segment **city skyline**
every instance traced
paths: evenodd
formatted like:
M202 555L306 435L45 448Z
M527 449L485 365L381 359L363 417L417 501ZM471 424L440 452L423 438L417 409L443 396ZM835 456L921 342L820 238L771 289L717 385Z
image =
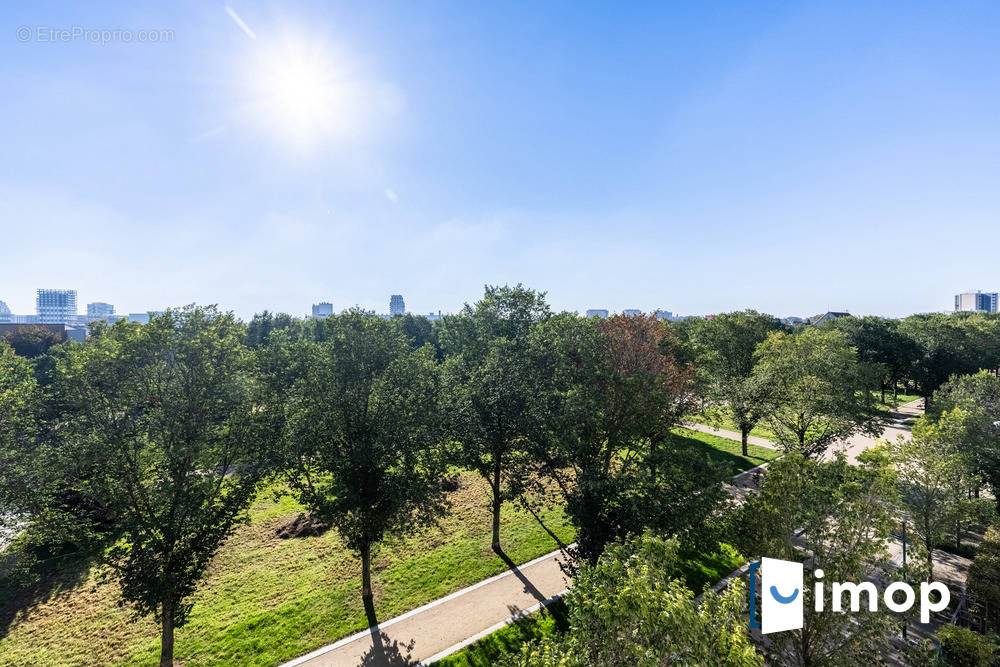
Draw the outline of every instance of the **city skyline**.
M262 309L302 313L321 295L351 295L341 303L382 310L384 297L406 284L412 312L452 311L477 298L483 284L521 283L547 292L555 310L666 308L683 313L755 309L786 316L840 309L897 316L947 308L959 285L989 284L994 263L992 244L965 244L958 253L941 252L959 238L991 238L1000 199L992 177L1000 166L995 34L1000 6L974 2L959 12L894 2L848 7L836 2L801 5L637 6L628 11L571 3L514 8L294 1L279 6L175 4L156 7L92 7L65 3L13 6L0 20L1 83L11 92L0 111L5 157L0 167L0 219L4 220L5 275L0 292L14 312L26 312L37 284L72 284L89 300L112 300L125 313L157 304L217 303L245 318ZM44 41L41 26L169 30L161 42ZM875 290L882 276L904 290Z
M158 309L117 311L115 304L99 301L86 303L82 314L77 303L77 290L65 289L36 288L36 313L19 312L9 307L5 300L0 300L0 321L45 322L64 321L46 316L43 311L52 311L52 299L60 296L73 306L62 305L67 314L74 307L73 316L63 319L77 323L98 319L142 321L148 313L163 313ZM407 309L403 294L390 294L388 301L388 309L383 311L376 307L365 307L356 303L340 307L330 300L312 303L306 312L298 312L261 308L248 315L235 314L245 320L249 320L253 315L267 311L274 313L286 313L294 316L319 318L328 317L354 307L361 307L370 312L385 316L404 314L435 317L460 311L462 307L458 307L453 310L433 309L422 311ZM680 314L660 307L652 308L612 308L591 307L563 309L590 317L604 318L614 314L633 315L653 314L660 319L682 319L688 317L708 316L731 311L699 312ZM979 290L970 291L954 294L954 309L943 308L928 312L984 311L998 312L998 293ZM804 310L796 314L768 313L786 321L807 321L811 318L838 312L827 309L814 312ZM840 312L861 316L868 314L892 317L883 313L851 313L846 309ZM43 299L48 306L43 308ZM178 308L183 306L176 305L169 307ZM735 310L753 309L749 307ZM464 303L473 303L474 299Z

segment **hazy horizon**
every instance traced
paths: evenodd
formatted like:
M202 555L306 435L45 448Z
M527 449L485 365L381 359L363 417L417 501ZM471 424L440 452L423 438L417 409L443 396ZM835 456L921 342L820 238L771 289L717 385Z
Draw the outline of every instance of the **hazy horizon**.
M483 284L519 283L547 292L554 310L660 308L684 315L750 309L804 318L828 310L895 316L949 309L957 292L1000 290L996 258L1000 97L1000 6L986 2L943 5L828 3L614 6L574 3L489 7L433 2L291 2L276 6L246 2L107 7L51 2L8 8L0 22L0 79L7 93L0 112L4 156L0 169L3 264L0 297L17 314L35 313L35 288L77 288L81 313L90 301L112 302L120 313L212 302L245 318L264 310L302 315L319 300L387 312L389 294L401 293L411 313L454 312L481 295ZM91 33L60 41L52 35L79 27ZM158 33L156 42L136 40L138 30Z

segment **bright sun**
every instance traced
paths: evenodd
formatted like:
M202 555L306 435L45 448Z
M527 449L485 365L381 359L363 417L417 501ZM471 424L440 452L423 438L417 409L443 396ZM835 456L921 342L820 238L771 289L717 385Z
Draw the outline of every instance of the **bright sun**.
M349 138L357 129L358 108L361 102L358 98L358 88L351 80L345 64L327 50L302 40L286 37L270 47L261 48L249 72L251 88L254 92L254 116L281 140L300 148L309 148L333 139Z

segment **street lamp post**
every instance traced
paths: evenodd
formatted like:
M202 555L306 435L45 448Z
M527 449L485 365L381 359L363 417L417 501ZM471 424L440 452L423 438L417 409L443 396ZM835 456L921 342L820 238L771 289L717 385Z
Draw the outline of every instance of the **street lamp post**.
M906 529L908 518L908 514L904 516L902 523L902 558L903 580L905 584L907 581L907 570L906 566L907 550ZM903 620L902 639L907 640L907 623L905 617Z

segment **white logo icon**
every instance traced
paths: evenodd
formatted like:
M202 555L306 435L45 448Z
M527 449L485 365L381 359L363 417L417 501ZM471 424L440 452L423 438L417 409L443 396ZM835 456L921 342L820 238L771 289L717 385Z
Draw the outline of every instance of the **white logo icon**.
M764 557L761 561L762 588L761 595L762 604L761 613L761 632L765 634L803 628L803 600L804 594L803 583L804 577L803 564Z

